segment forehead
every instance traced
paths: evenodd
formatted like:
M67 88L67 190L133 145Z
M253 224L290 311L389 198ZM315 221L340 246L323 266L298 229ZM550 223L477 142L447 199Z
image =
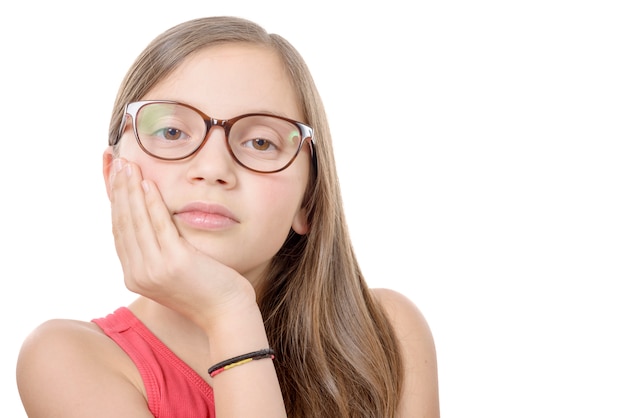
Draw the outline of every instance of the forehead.
M267 47L244 43L229 43L204 48L187 57L175 70L148 92L143 99L151 100L160 99L180 101L197 107L212 117L227 119L244 113L257 112L273 113L296 119L301 119L300 105L296 92L280 57L276 51Z

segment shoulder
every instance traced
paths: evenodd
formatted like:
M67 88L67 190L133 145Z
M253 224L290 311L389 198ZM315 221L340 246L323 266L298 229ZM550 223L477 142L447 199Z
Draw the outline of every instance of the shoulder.
M35 369L45 371L68 358L78 361L90 351L97 346L107 338L95 324L79 321L60 319L54 319L45 322L33 330L23 343L18 359L18 377L28 375L31 369ZM106 344L97 350L104 350Z
M129 403L145 401L136 369L122 350L99 329L95 323L61 319L54 319L43 323L33 330L23 343L18 358L16 371L18 388L26 411L30 417L59 416L105 416L107 409L106 403L118 399ZM108 392L112 398L97 395ZM101 408L101 412L93 413L95 408Z
M64 319L53 319L43 323L33 330L23 343L18 360L19 372L28 372L34 362L41 362L38 366L44 368L53 367L54 360L63 362L67 358L75 361L80 361L85 357L89 357L93 360L99 360L98 353L105 353L113 348L113 344L95 323Z
M406 296L394 290L379 288L371 290L372 295L384 309L395 332L402 351L405 373L404 384L399 416L404 417L422 416L427 417L439 417L438 377L436 352L433 337L429 326L424 316L415 304Z
M434 344L430 328L425 318L413 301L403 294L394 290L382 288L375 288L370 290L374 298L384 309L396 332L397 336L400 340L406 340L407 338L413 340L420 340L425 346L434 346Z

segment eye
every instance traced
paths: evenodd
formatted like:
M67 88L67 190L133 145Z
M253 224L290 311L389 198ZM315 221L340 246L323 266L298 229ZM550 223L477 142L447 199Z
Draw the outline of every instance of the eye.
M170 140L172 141L189 138L189 136L185 134L182 130L176 128L170 127L165 127L158 130L154 133L154 136L158 136L163 138L166 140Z
M243 147L253 148L253 149L261 151L267 151L272 149L276 149L276 147L270 140L262 138L255 138L247 141L243 143Z
M148 140L168 142L176 142L189 140L197 133L204 128L204 123L200 117L193 112L177 105L155 103L144 106L137 116L137 126L141 139Z

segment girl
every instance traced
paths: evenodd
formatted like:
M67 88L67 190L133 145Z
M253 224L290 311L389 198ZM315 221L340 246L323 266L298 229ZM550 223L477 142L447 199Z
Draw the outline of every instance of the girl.
M38 327L24 343L17 364L18 387L28 417L220 417L437 417L439 413L435 349L429 328L415 305L395 291L367 288L351 247L341 202L329 131L321 100L303 59L287 41L246 20L224 16L184 22L157 37L136 60L124 79L114 105L107 148L103 156L103 173L112 209L113 233L127 288L140 296L129 306L89 322L51 320Z

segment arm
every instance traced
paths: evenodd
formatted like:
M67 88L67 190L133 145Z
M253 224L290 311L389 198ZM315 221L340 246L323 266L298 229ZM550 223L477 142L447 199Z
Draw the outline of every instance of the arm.
M403 390L398 411L398 418L438 418L440 414L439 407L437 361L433 338L427 322L419 310L409 299L397 292L386 289L373 289L374 296L384 308L394 328L401 347L404 364L405 374Z
M94 324L67 320L51 320L41 325L25 340L18 358L16 374L19 392L25 410L29 418L153 418L147 406L147 398L141 377L135 365L121 348ZM256 416L254 410L266 410L267 414L259 416L276 417L285 416L282 399L272 360L261 360L231 369L215 377L212 383L215 397L217 417L239 417ZM218 361L211 358L223 359L268 346L259 312L251 311L247 320L244 312L229 326L215 332L224 343L211 344L210 359L206 359L207 368Z
M122 265L126 285L129 289L177 312L196 324L208 336L209 346L206 368L223 360L268 347L268 341L253 285L240 274L193 247L179 233L155 184L142 178L139 168L134 164L124 162L122 166L115 164L111 184L112 217L116 249ZM269 360L259 360L217 375L210 382L214 391L216 414L219 418L260 416L273 418L287 416L273 362Z

